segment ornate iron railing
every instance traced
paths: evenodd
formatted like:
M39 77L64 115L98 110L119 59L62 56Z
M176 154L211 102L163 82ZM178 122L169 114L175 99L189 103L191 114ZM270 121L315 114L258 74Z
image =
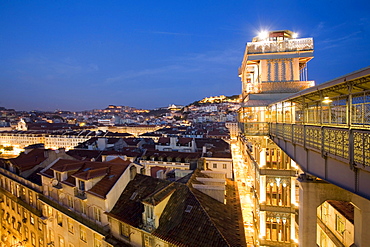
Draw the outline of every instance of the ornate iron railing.
M301 51L308 51L313 50L314 47L312 38L306 38L302 39L295 39L280 41L270 41L252 42L248 42L247 45L247 50L248 54L270 53L277 52Z
M269 131L269 128L268 123L264 122L251 122L249 123L244 123L243 128L244 132L243 130L244 135L251 136L259 136L268 135Z
M339 157L349 161L353 165L370 167L370 132L363 130L358 130L346 128L319 126L302 125L282 123L272 123L270 125L269 132L270 136L286 140L295 144L303 146L308 149L316 150L326 156Z
M262 93L260 92L267 93L294 93L308 88L314 86L314 81L266 81L259 83L254 85L254 86L250 93Z

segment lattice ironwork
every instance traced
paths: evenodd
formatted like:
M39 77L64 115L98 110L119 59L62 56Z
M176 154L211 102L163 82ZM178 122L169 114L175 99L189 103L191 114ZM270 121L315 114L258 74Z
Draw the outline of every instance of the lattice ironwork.
M256 136L264 135L268 135L269 130L268 125L268 123L264 123L256 122L254 123L245 123L244 126L244 134L247 135L258 135Z
M364 164L364 149L363 151L364 143L364 137L365 133L356 131L356 132L353 133L354 145L353 143L354 155L354 160L355 164L360 165Z
M304 126L302 125L293 125L293 141L296 143L303 144L304 142Z
M271 123L270 128L270 134L275 136L276 134L276 127L277 129L276 125L278 124L274 123Z
M322 131L320 127L314 126L306 126L306 146L317 149L317 150L321 150L322 144Z
M254 86L253 90L251 90L251 93L262 93L260 92L269 93L291 93L298 92L300 91L308 88L314 86L314 81L267 81L269 82L264 81L264 82L256 84Z
M284 124L283 127L283 135L284 139L287 139L291 141L292 139L292 125L290 124Z
M364 160L363 165L366 166L370 166L370 133L364 133L364 143L363 148L364 152L363 150Z
M276 128L277 126L276 133L277 137L282 138L284 137L283 128L283 124L277 124Z
M354 161L356 165L370 166L370 133L369 133L362 131L354 131L353 135L354 141Z
M324 152L338 156L347 159L349 158L349 130L338 129L330 128L324 128L324 134L323 132L324 138L323 142L324 144Z

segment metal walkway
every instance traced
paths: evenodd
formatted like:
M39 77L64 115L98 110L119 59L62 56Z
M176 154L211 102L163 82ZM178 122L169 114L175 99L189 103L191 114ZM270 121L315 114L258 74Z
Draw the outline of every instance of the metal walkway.
M268 130L270 138L276 142L284 151L300 165L303 171L364 197L370 200L370 77L370 67L367 67L323 84L307 89L282 100L273 103L268 106L267 119L269 126Z

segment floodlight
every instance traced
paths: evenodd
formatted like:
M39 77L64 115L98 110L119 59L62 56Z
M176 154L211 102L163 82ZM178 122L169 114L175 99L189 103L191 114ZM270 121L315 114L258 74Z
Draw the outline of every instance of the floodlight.
M264 30L265 31L260 31L258 35L259 38L264 40L268 38L269 34L269 32Z

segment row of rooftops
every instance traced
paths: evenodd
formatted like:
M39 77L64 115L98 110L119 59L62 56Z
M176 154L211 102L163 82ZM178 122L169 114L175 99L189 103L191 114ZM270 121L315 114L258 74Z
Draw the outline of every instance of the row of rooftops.
M105 213L110 217L131 225L133 227L149 231L152 235L178 246L245 246L245 242L240 211L233 209L240 204L231 196L235 193L232 186L228 186L226 204L222 203L196 189L191 185L202 183L196 177L211 178L197 169L195 172L175 182L155 178L139 174L134 174L114 205L111 211ZM94 185L85 192L104 199L116 184L123 173L128 172L128 168L134 166L132 162L119 158L104 162L71 159L73 155L66 153L71 158L60 157L42 169L34 172L51 179L55 177L55 171L68 175L61 182L63 186L72 187L78 187L77 180L83 180L98 179ZM35 149L24 153L16 158L8 160L0 160L2 168L9 168L8 161L19 168L29 169L45 161L55 151L42 149ZM159 224L154 230L146 229L143 220L144 204L156 206L166 198L169 198L160 218ZM75 155L80 151L90 151L88 150L75 150ZM59 150L58 154L63 154L63 150ZM178 155L195 155L183 153Z
M245 240L243 230L238 219L238 212L232 208L236 205L230 197L227 204L221 203L197 190L193 188L192 184L197 176L206 176L199 171L198 171L176 182L170 182L137 174L134 180L129 183L112 210L106 214L111 217L114 218L138 228L140 228L143 224L142 214L144 210L143 204L156 205L169 195L171 196L160 218L160 223L158 227L151 232L151 234L177 246L245 246ZM228 195L231 194L229 190Z

